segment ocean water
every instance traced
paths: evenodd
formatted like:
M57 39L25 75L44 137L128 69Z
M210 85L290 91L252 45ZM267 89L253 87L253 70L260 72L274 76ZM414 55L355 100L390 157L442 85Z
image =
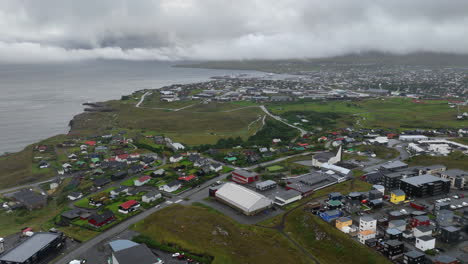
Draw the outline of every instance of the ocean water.
M75 115L83 111L84 107L82 103L89 101L102 101L119 98L136 90L151 88L157 88L167 85L206 81L213 76L246 73L255 75L260 73L244 71L180 68L172 67L173 63L163 62L98 61L87 61L61 64L8 65L0 63L0 153L18 151L30 144L54 135L68 132L68 122Z

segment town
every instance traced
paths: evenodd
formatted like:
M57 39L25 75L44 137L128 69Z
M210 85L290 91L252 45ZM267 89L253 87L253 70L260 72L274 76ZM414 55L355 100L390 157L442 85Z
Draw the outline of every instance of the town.
M304 217L312 217L343 234L374 252L372 257L397 263L431 263L444 264L465 263L468 259L468 173L465 161L468 154L466 118L466 101L445 99L430 93L430 98L416 91L375 88L341 90L336 87L319 87L315 90L312 76L298 78L289 76L276 80L270 75L264 78L220 77L205 83L170 86L155 90L142 90L121 98L118 104L148 111L155 109L171 112L193 111L197 108L208 109L213 104L222 109L229 103L238 102L240 108L262 108L247 126L260 125L249 137L223 137L213 143L188 144L179 138L146 129L112 127L101 134L81 133L79 119L73 121L71 132L34 145L31 150L33 171L39 175L43 173L54 177L30 184L22 184L1 190L2 216L6 221L5 237L0 239L0 263L108 263L166 263L211 263L216 256L208 250L203 253L148 236L146 223L152 215L174 208L196 207L221 214L237 224L282 230L282 225L268 226L291 212L299 212ZM370 127L362 125L372 119L367 115L352 117L355 122L337 122L340 118L347 119L352 115L318 114L300 107L311 100L325 100L318 105L329 104L359 109L369 102L404 103L420 111L420 107L434 107L449 114L451 120L441 120L459 127L423 128ZM113 114L116 104L88 103L88 115ZM229 233L218 226L212 234ZM291 112L283 111L287 106L297 110ZM314 261L313 255L304 259ZM239 108L225 108L233 112Z

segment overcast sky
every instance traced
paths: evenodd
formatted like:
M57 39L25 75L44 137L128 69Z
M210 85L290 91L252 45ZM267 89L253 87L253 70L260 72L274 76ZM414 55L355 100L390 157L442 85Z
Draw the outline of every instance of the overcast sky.
M369 50L399 53L422 51L468 53L468 0L462 0L241 0L0 0L0 62L25 62L66 61L84 59L105 58L141 60L147 59L170 60L276 59L325 57Z

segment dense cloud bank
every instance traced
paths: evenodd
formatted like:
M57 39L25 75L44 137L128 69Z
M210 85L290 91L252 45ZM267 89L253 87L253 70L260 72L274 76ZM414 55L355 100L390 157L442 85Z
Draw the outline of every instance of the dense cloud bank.
M99 58L137 60L206 60L314 58L369 51L378 51L402 54L419 51L459 53L468 54L468 0L441 1L437 0L361 0L357 1L341 0L235 0L69 0L1 0L0 8L0 62L27 62L68 61Z

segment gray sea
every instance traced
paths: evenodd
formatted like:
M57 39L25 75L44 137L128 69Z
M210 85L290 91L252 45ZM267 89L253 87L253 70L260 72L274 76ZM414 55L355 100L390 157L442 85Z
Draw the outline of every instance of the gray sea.
M84 110L82 103L90 101L101 101L119 98L136 90L151 88L157 88L167 85L206 81L213 76L247 73L259 76L259 72L181 68L172 67L173 63L163 62L102 61L73 62L71 63L22 65L16 64L12 65L0 64L0 153L18 151L30 144L54 135L68 132L68 122L75 115Z

